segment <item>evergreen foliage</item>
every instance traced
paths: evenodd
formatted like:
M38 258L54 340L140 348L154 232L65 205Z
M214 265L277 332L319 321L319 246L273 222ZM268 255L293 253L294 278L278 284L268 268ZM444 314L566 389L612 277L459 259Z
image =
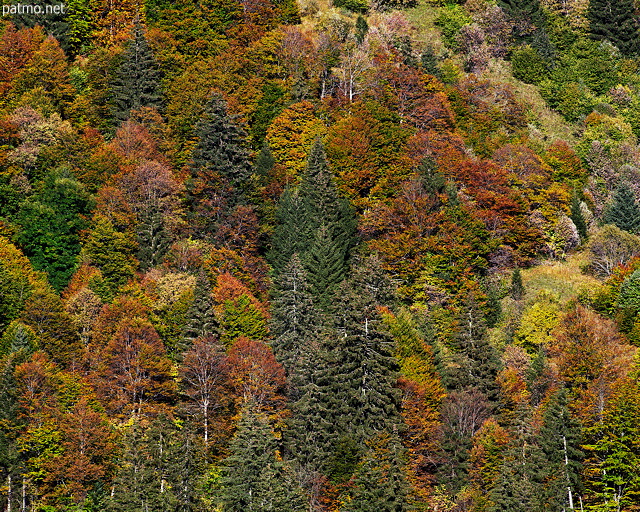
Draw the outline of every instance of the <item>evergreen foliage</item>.
M165 220L162 213L159 208L153 206L142 213L140 222L137 231L137 237L138 247L137 258L143 271L147 270L160 264L169 247L171 240L165 226Z
M254 411L254 406L250 403L244 410L236 435L230 444L230 455L223 461L220 496L222 508L225 512L245 512L249 510L259 512L304 512L308 506L301 490L295 483L287 466L277 459L275 438L267 421Z
M438 60L433 47L429 45L425 49L421 55L420 62L422 69L426 73L440 78L441 74L438 64Z
M118 68L111 84L112 104L112 115L117 122L121 122L127 119L131 111L143 107L149 107L162 108L163 102L162 96L159 86L161 77L152 52L146 38L144 29L141 24L136 24L132 33L132 37L128 43L122 56L122 62Z
M283 273L276 280L273 294L271 314L272 314L271 331L274 337L272 344L273 350L277 359L284 367L287 373L290 387L289 396L294 397L299 393L298 388L307 385L310 378L307 374L311 365L322 323L321 318L314 304L302 263L295 253Z
M630 233L637 234L640 229L640 207L637 202L635 194L627 182L623 182L615 190L613 196L613 201L603 217L604 223L614 224L619 228Z
M352 479L353 490L346 504L341 510L345 512L366 512L372 510L387 512L403 512L409 509L407 501L409 490L409 484L406 477L405 450L396 434L382 433L368 443L368 448Z
M511 278L510 293L511 297L515 300L520 300L524 297L525 291L522 280L521 272L519 268L516 268L513 272Z
M580 476L582 471L582 461L584 454L580 451L581 435L579 424L571 415L567 405L567 393L563 388L553 396L544 414L542 426L537 437L544 461L539 470L543 488L539 492L541 504L546 510L573 510L578 508L578 500L581 494L582 488Z
M184 328L182 345L178 351L180 353L184 352L189 349L194 340L200 337L204 338L219 334L219 324L215 315L214 306L210 281L203 271L196 276L196 285L194 293L194 300L187 313L188 322Z
M494 348L488 343L486 322L482 311L473 296L469 295L466 300L459 315L458 324L458 330L453 341L453 347L456 351L453 355L453 364L449 365L443 380L447 388L453 390L476 389L492 401L497 398L498 388L496 380L500 363Z
M631 0L590 0L588 9L589 31L592 38L599 41L607 40L617 47L623 56L630 57L637 55L640 50L640 27L638 23L636 4Z
M321 140L316 140L311 150L307 166L298 189L286 191L283 195L276 215L279 222L274 234L272 248L268 256L276 275L282 271L294 253L298 254L304 265L314 298L320 307L326 307L331 299L337 285L346 277L350 252L356 241L355 236L356 221L354 213L347 200L339 197L333 178L328 168Z
M341 286L338 300L334 304L333 314L336 321L336 335L332 342L332 366L329 371L332 388L329 392L332 405L331 410L333 421L339 431L352 435L361 443L373 436L376 432L402 430L402 420L399 413L399 391L395 386L398 368L398 364L393 355L393 342L388 332L384 329L373 297L364 289L346 285Z
M582 211L581 202L576 193L572 196L570 217L576 227L582 241L586 240L588 236L587 224L584 218Z
M252 172L247 146L247 134L232 116L228 114L226 100L219 94L214 92L209 99L202 117L196 126L197 144L193 152L189 178L186 182L186 193L187 219L193 223L194 234L201 237L215 232L220 224L233 207L244 200L247 182Z

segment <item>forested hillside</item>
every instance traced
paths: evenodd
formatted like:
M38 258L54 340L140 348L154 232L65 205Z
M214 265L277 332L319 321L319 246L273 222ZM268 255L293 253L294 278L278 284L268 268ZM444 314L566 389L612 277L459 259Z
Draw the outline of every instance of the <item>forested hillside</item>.
M25 13L3 0L0 36L0 510L7 512L407 512L640 511L640 204L640 29L637 6L630 0L397 0L94 0L69 0L58 15Z

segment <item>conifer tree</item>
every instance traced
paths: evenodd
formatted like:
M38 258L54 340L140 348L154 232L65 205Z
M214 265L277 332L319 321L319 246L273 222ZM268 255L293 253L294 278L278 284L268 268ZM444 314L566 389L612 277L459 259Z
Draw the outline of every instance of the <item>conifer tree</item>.
M586 222L582 213L581 202L577 194L574 194L572 198L571 207L570 217L576 227L582 241L586 240L588 233L587 226Z
M274 276L277 276L285 269L294 253L302 258L308 250L310 241L303 226L307 221L302 201L297 190L290 188L286 188L280 198L276 212L276 225L267 258L272 267Z
M195 339L200 337L204 338L219 334L219 327L213 306L213 299L211 293L211 285L209 279L203 271L197 277L194 295L194 300L186 315L189 322L185 325L182 344L179 348L178 353L188 350Z
M115 77L111 85L112 101L112 112L116 121L121 122L127 119L132 110L142 107L152 107L161 108L163 103L161 93L159 89L160 79L160 74L152 52L146 39L143 27L138 22L133 29L132 38L128 43L122 57L122 62L116 72Z
M515 300L520 300L524 297L525 291L522 280L520 269L516 268L512 273L510 289L510 293L511 297Z
M347 200L340 197L328 167L321 141L316 140L311 150L307 166L298 190L284 192L277 213L279 224L275 230L269 259L275 275L282 271L294 253L298 254L304 265L312 290L321 295L314 295L315 300L320 300L319 306L327 304L336 285L346 277L350 252L356 241L355 235L356 223L353 211Z
M141 219L137 229L137 237L138 247L137 258L143 271L147 270L159 264L169 247L171 240L166 230L162 212L157 207L153 206L141 214Z
M408 510L407 498L409 493L409 485L406 478L405 451L397 435L384 432L368 443L368 449L357 469L352 480L353 489L350 495L341 511L348 512L368 512L373 510L383 512L403 512Z
M354 213L352 208L347 200L339 196L333 177L327 164L322 142L318 139L314 143L310 152L308 164L303 175L300 187L300 193L303 203L304 211L308 223L305 227L307 240L312 240L316 230L324 224L335 241L346 262L348 252L355 243L355 234L356 222Z
M273 350L277 359L285 368L289 382L289 395L291 399L299 394L298 388L305 385L309 379L308 372L311 361L316 351L316 343L320 332L321 322L320 317L314 305L302 264L298 256L294 254L283 273L277 277L275 284L271 312L272 316L271 331L274 337L272 344Z
M276 445L275 438L267 421L255 412L255 405L249 403L243 413L236 435L230 444L230 455L223 461L220 496L222 508L225 512L304 512L307 508L306 500L301 490L294 482L289 470L284 463L276 458Z
M332 238L327 226L322 225L317 230L312 244L308 252L306 260L306 266L309 276L309 287L312 295L321 309L326 310L330 304L336 288L345 277L346 269L345 255L341 248L338 240Z
M487 328L483 313L474 297L470 294L463 305L458 321L459 329L455 336L453 346L455 350L453 364L448 367L443 380L447 388L458 390L474 388L484 394L490 402L494 402L497 398L498 389L496 379L499 367L499 360L494 348L490 345L487 339Z
M631 0L590 0L587 15L589 22L589 31L592 38L599 41L607 40L617 47L623 56L630 57L637 55L640 50L640 27L638 23L635 3Z
M619 228L634 234L638 233L640 229L640 207L636 200L635 194L627 182L623 182L618 186L613 195L613 202L603 217L604 222L608 224L614 224Z
M541 499L541 477L540 472L543 468L544 456L536 443L532 430L532 422L530 406L524 405L519 409L519 413L513 426L513 438L505 452L497 482L490 494L492 505L489 510L493 512L513 512L517 510L525 510L533 512L544 512L550 509L540 508Z
M438 60L433 48L430 44L425 49L422 54L420 59L420 63L423 71L428 74L440 78L441 74L440 70L438 67Z
M251 174L251 168L247 146L247 135L234 118L228 114L226 101L220 94L214 93L208 101L203 117L196 126L196 133L198 137L198 143L193 153L190 175L186 183L186 201L188 209L187 217L194 225L194 233L200 236L214 233L224 217L233 207L241 201L246 191L246 184Z
M583 454L578 448L580 441L580 427L576 420L572 418L568 408L566 391L562 389L553 396L544 414L542 426L538 435L538 441L544 461L540 469L542 484L542 488L540 493L541 505L547 510L574 510L578 508L578 497L581 490L580 476L582 471L582 464Z
M358 15L355 26L355 38L358 44L362 44L369 29L368 25L365 18L361 15Z
M402 430L402 420L399 414L399 390L395 387L397 376L398 364L393 355L393 344L389 333L384 330L373 297L361 288L351 286L345 283L339 288L338 299L333 306L333 315L335 319L337 332L333 342L331 367L329 374L331 385L329 390L330 410L338 432L354 435L357 441L361 443L370 438L377 432L398 430Z
M298 397L291 405L292 414L288 424L289 428L286 433L286 445L288 456L307 472L316 473L328 470L328 461L333 454L333 450L336 439L336 426L333 421L333 403L330 397L332 382L330 355L323 351L316 351L313 358L305 360L310 364L302 368L305 372L302 384L298 385L296 390Z

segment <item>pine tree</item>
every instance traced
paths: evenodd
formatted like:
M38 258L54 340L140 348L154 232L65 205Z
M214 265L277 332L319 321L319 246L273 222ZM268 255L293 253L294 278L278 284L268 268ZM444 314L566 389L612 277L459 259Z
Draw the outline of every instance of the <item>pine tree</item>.
M582 472L582 464L583 454L578 448L580 441L580 427L576 420L572 418L568 408L566 391L562 389L553 396L544 414L543 423L538 435L538 441L544 460L540 469L543 491L539 493L542 506L547 510L575 510L578 506L578 497L581 490L580 476Z
M317 229L315 237L306 257L306 266L309 277L309 287L312 295L321 309L325 310L329 307L337 287L346 275L345 256L337 240L332 238L327 226L323 225Z
M321 319L314 305L302 264L298 256L294 254L289 264L283 273L277 278L274 288L271 313L272 317L271 330L274 337L272 345L276 358L284 367L287 373L289 384L289 399L299 396L299 388L307 384L309 380L307 372L316 351L316 344L321 328Z
M448 389L457 390L475 388L487 397L492 404L497 399L498 389L496 379L499 367L499 360L494 348L490 345L487 339L487 328L483 313L474 297L470 294L466 299L461 310L458 321L458 329L453 342L453 347L456 351L453 355L453 364L449 366L445 373L443 381Z
M368 512L373 510L383 512L403 512L408 510L407 498L409 493L409 485L406 477L405 456L405 451L397 435L384 432L377 436L368 443L368 449L355 473L351 483L353 488L345 505L340 510L346 512Z
M280 198L276 212L276 223L270 249L267 255L268 260L272 267L274 276L278 276L288 264L294 253L301 257L305 255L310 244L310 240L302 228L304 223L309 221L305 218L305 213L303 203L297 190L290 188L286 188Z
M337 300L333 306L333 315L336 320L336 335L333 341L331 366L328 377L330 382L329 397L331 401L329 409L338 432L354 435L358 442L362 443L380 431L402 430L403 424L399 412L399 390L395 387L397 376L398 364L393 355L393 343L389 333L384 330L374 299L366 290L345 284L340 287Z
M421 67L423 71L427 74L432 75L439 78L441 75L440 69L438 67L438 60L433 48L430 44L425 49L421 55L420 60Z
M505 452L498 479L490 494L492 505L489 512L513 512L523 510L534 512L545 512L550 509L541 508L541 477L540 472L543 468L544 460L544 455L536 443L532 430L531 408L524 403L519 409L517 417L512 429L513 439Z
M545 28L546 22L539 0L499 0L498 6L501 7L514 23L514 36L518 42L527 42L531 43L539 32Z
M119 468L113 483L113 489L106 508L107 512L119 512L123 510L134 512L145 512L149 510L157 510L152 503L157 492L158 483L149 465L149 458L144 441L144 431L137 421L125 431L122 441L122 452L120 459Z
M162 96L159 89L160 73L146 38L142 25L136 24L132 33L132 38L128 43L122 57L122 62L116 72L115 77L111 85L112 99L112 112L115 120L121 122L127 119L132 110L142 107L155 107L160 109L163 103Z
M628 183L623 182L618 186L613 195L613 202L606 212L603 218L605 223L612 224L623 230L636 234L640 229L640 207L637 202L635 194Z
M211 293L211 286L208 277L202 271L197 277L194 295L194 300L186 315L188 320L187 324L185 325L182 344L178 349L179 353L188 350L195 339L199 337L203 338L219 334L219 327L213 307L213 299Z
M522 280L520 269L516 268L512 274L510 288L510 293L511 297L515 300L520 300L524 297L525 291Z
M246 192L247 181L251 175L251 166L247 146L247 135L233 117L228 114L226 102L220 94L214 93L208 101L203 117L196 126L198 143L193 153L190 175L186 183L186 202L188 210L187 219L193 223L194 233L199 236L214 233L220 223L233 206L241 202Z
M309 473L319 473L327 470L329 466L328 462L333 454L336 441L336 426L333 421L333 403L331 399L331 392L332 380L330 355L325 352L315 349L314 357L304 360L309 364L301 369L304 373L303 383L297 387L298 398L291 404L291 417L288 422L289 427L285 434L288 457L295 460L296 464Z
M166 230L162 212L157 207L153 206L146 211L142 213L140 222L137 229L137 240L139 249L137 255L142 270L145 271L161 263L162 259L169 247L171 240Z
M623 56L630 57L637 55L640 50L640 33L636 13L636 7L633 0L590 0L587 15L590 23L589 30L591 37L597 41L607 40L617 47Z
M362 44L364 40L369 29L368 25L365 18L362 15L358 15L355 26L355 38L358 44Z
M290 472L283 462L276 458L276 443L275 438L267 421L255 412L255 406L249 403L243 412L237 433L230 445L230 455L223 461L220 496L222 508L225 512L304 512L307 508L306 500L300 489L294 482Z
M582 213L581 202L577 194L574 193L571 204L571 208L570 217L576 227L582 241L586 240L588 233L587 226L586 222Z

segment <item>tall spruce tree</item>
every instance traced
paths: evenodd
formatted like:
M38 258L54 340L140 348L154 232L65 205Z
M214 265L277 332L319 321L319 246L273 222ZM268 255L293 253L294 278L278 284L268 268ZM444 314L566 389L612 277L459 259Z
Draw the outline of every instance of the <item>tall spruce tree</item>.
M640 207L637 202L635 194L627 182L622 182L616 189L613 195L613 201L603 217L605 223L613 224L623 230L636 234L640 231Z
M397 378L398 364L393 355L393 343L389 334L383 327L375 300L365 289L345 283L339 289L338 298L333 306L333 314L336 324L336 334L333 340L329 396L331 400L330 409L334 423L339 432L354 435L360 444L380 431L402 430L403 424L399 412L399 391L395 386Z
M582 212L581 202L579 196L574 192L572 199L571 206L570 217L574 224L582 241L586 240L588 233L588 228L584 216Z
M321 141L316 139L311 150L307 166L298 189L285 191L280 202L276 215L279 222L274 233L269 259L275 275L282 271L294 253L298 254L304 265L314 296L320 305L327 306L337 284L346 277L350 252L356 242L356 219L348 200L340 197L328 166Z
M196 285L194 293L194 300L188 311L186 316L188 320L185 326L182 341L178 348L178 353L182 353L189 349L194 340L199 337L205 337L219 334L219 325L213 307L213 299L211 295L211 285L209 279L203 271L197 275Z
M545 32L546 20L541 6L539 0L498 0L498 6L501 7L513 22L513 35L516 42L536 43L536 39L545 38L546 36ZM535 43L534 47L539 46Z
M307 473L319 473L327 470L329 460L333 453L333 449L336 438L336 427L333 421L333 404L330 393L332 384L330 355L324 351L316 350L314 358L308 360L311 364L306 368L307 372L304 378L304 383L297 388L298 397L291 404L291 416L288 422L288 428L285 434L286 448L290 458Z
M489 343L487 337L487 327L483 312L473 296L469 295L466 299L461 309L458 320L458 329L453 341L452 363L446 369L443 381L449 390L460 390L474 388L484 394L491 403L497 401L498 387L496 380L500 364L496 351Z
M382 433L368 443L368 448L357 469L351 482L352 489L344 507L339 510L343 512L369 512L374 510L381 512L403 512L408 510L408 503L409 485L406 476L405 450L396 434Z
M278 276L286 267L294 253L303 258L311 244L303 225L308 222L300 195L295 188L286 188L280 198L276 212L276 223L270 249L267 255L268 260L272 267L274 276Z
M570 415L566 391L562 389L551 398L544 415L542 426L537 437L541 452L544 459L540 469L542 487L539 493L541 507L545 510L565 510L570 511L578 508L578 501L582 488L580 477L582 470L583 453L579 450L580 440L580 427L577 421Z
M145 31L142 25L138 23L134 27L131 39L128 43L122 56L122 62L116 71L115 76L111 84L112 104L112 113L115 120L119 122L126 120L132 110L142 107L154 107L161 109L164 102L159 87L161 76L153 55L145 36Z
M237 433L230 445L230 455L223 461L221 483L220 498L223 512L305 512L308 506L301 490L295 483L288 467L276 457L276 440L267 421L256 413L254 404L249 403L243 412Z
M243 201L252 170L247 147L247 135L235 118L229 115L226 102L220 94L214 93L208 101L203 117L197 124L196 131L198 142L193 154L190 175L186 182L186 192L187 218L192 224L196 236L205 236L214 233L222 220L228 214L232 207Z
M637 55L640 51L640 26L637 19L636 6L633 0L590 0L587 14L589 21L589 31L592 38L599 41L607 40L617 47L623 56L630 57Z
M317 343L322 325L321 318L314 304L304 270L298 255L294 254L283 273L277 277L274 288L271 312L272 316L271 331L274 337L272 344L275 356L286 370L289 383L289 399L296 398L299 394L299 389L308 383L310 366L314 364L313 360L317 353Z
M142 212L140 222L137 228L137 237L138 247L137 257L140 263L141 270L145 271L159 264L170 246L171 239L166 229L163 214L157 206L152 206L147 210Z
M541 506L541 478L544 462L544 455L536 442L532 425L532 410L527 404L523 404L519 407L517 416L512 426L512 432L513 436L504 455L496 485L490 492L490 500L493 505L489 508L490 512L513 512L523 510L534 512L543 512L556 509L546 509Z

